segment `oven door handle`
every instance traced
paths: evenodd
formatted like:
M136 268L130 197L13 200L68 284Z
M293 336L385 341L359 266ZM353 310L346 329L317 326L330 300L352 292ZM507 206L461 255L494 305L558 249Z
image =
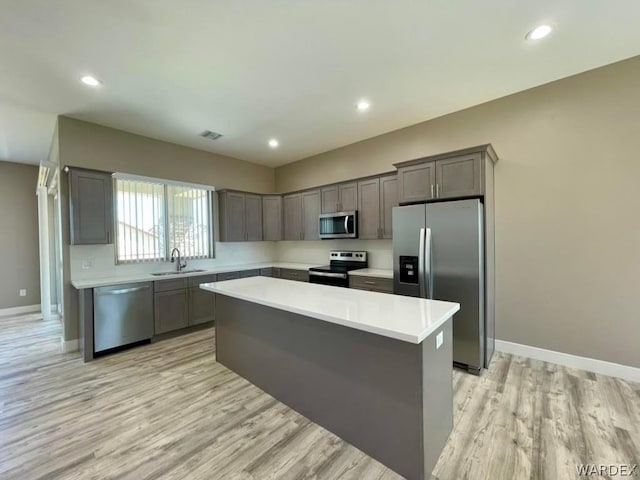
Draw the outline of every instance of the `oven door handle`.
M324 277L346 279L348 274L344 273L333 273L325 272L309 271L309 275Z

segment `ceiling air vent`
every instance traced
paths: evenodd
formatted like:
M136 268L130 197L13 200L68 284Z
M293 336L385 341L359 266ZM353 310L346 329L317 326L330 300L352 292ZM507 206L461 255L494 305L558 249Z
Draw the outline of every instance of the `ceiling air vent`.
M205 138L207 138L211 140L216 140L223 136L222 134L207 130L205 130L199 135Z

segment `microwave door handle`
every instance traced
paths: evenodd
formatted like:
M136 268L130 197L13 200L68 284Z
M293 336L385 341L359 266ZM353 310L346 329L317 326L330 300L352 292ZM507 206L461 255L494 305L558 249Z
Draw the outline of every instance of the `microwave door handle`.
M345 215L344 225L345 229L345 234L347 234L349 233L348 224L349 215Z
M420 228L419 237L419 245L418 252L419 250L418 265L418 274L419 294L420 298L426 298L425 271L425 228Z

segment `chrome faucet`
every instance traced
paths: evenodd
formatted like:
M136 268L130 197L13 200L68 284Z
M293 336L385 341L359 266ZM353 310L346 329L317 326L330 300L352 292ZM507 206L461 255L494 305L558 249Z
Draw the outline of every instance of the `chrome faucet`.
M184 264L181 261L181 254L179 249L178 248L174 248L171 252L171 260L170 258L171 263L175 263L175 255L174 255L177 251L177 271L179 272L184 268L187 266L186 260Z

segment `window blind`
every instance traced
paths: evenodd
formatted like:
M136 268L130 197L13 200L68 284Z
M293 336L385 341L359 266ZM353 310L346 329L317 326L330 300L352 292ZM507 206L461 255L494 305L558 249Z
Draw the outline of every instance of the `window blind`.
M170 249L177 247L184 258L210 258L210 233L209 190L189 186L169 185L166 186L167 196L167 209L168 239Z

